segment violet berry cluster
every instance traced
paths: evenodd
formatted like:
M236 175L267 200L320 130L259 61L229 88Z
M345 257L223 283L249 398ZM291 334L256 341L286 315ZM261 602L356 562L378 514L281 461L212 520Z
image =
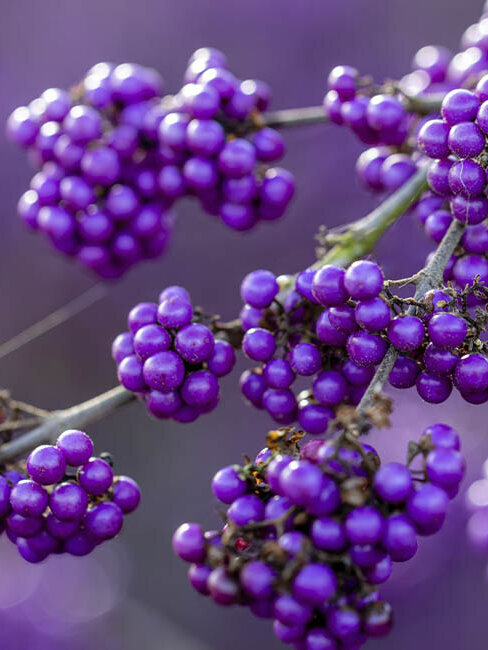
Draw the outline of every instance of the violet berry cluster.
M412 70L396 83L386 82L382 88L375 87L368 78L360 78L356 69L350 66L338 66L331 71L329 78L329 90L325 97L324 106L332 122L347 126L366 144L374 145L359 156L357 163L358 177L365 187L375 192L387 192L399 187L412 175L420 160L415 145L416 136L421 122L412 118L415 111L415 98L423 99L448 92L476 82L488 69L488 42L487 35L488 13L485 9L479 21L469 27L462 36L460 51L455 54L443 46L428 45L419 49L413 57ZM398 124L391 134L386 125Z
M367 95L368 88L362 89L363 83L359 75L358 70L350 66L341 65L333 68L328 76L328 90L324 99L324 108L329 118L333 123L349 127L358 138L367 144L402 145L407 135L409 117L406 109L400 100L392 94L377 94Z
M294 290L280 293L279 281L270 271L258 270L247 275L241 286L241 295L246 304L240 314L242 328L245 332L242 344L243 354L260 365L241 374L240 387L245 399L255 407L266 411L279 424L288 425L297 421L308 434L325 433L341 406L358 404L390 345L400 353L388 378L394 388L405 389L415 386L421 398L432 404L447 400L455 386L466 401L479 404L488 401L488 360L479 336L483 328L483 319L478 323L455 290L450 288L427 293L413 313L407 301L403 301L383 289L383 275L379 266L370 260L358 260L345 270L331 264L317 270L306 270L297 276Z
M368 638L388 635L392 622L392 608L381 596L378 586L389 579L393 562L405 562L415 555L418 545L417 537L434 534L442 527L450 498L456 493L464 473L464 460L459 451L459 436L448 425L436 424L425 431L414 453L422 458L422 469L412 470L398 462L381 465L376 451L370 446L341 436L333 441L314 440L298 448L299 435L286 429L269 434L267 447L245 466L231 465L218 471L211 482L214 495L228 509L223 530L204 532L197 523L182 524L173 535L173 547L177 555L190 564L188 578L195 590L221 606L247 605L257 617L274 619L273 630L279 639L299 650L357 650Z
M387 349L387 342L379 335L359 330L356 320L355 301L360 305L372 300L372 305L383 306L389 322L390 310L386 303L378 297L383 287L383 275L381 269L372 261L360 260L346 270L329 264L318 271L306 270L297 276L294 290L287 293L283 300L278 300L279 283L270 271L260 270L250 273L242 282L241 295L245 303L240 315L242 328L245 332L242 344L244 355L260 365L243 373L240 382L241 391L248 402L258 408L266 410L278 424L287 425L297 421L306 432L313 434L324 433L335 416L335 411L342 403L357 404L372 379L375 367L382 361ZM385 316L376 308L375 317L383 329ZM296 394L291 388L296 380L298 385Z
M397 316L391 323L388 329L389 340L399 350L400 354L389 377L390 384L396 388L404 389L415 385L421 398L430 403L441 403L449 397L454 386L466 401L475 404L480 404L488 401L488 360L479 336L482 328L466 305L461 307L462 300L456 290L448 287L440 290L429 292L422 301L423 304L417 315Z
M436 68L437 83L434 90L449 91L444 100L441 113L425 124L419 132L418 149L435 161L429 173L429 182L433 192L424 194L416 209L417 215L428 237L438 243L455 217L467 225L460 247L452 257L445 273L445 280L454 282L462 288L466 284L470 284L478 274L485 283L488 278L488 235L485 222L488 215L485 187L486 183L484 174L486 169L485 151L488 74L488 41L487 36L488 14L486 7L479 21L467 28L462 37L460 52L450 58L448 51L441 48L426 51L425 60L431 58L431 62ZM422 68L416 72L416 85L420 94L430 92L429 83L423 89L421 76L426 71ZM463 114L463 102L467 110Z
M377 109L381 115L379 119L388 120L390 109L400 103L407 115L406 119L398 128L397 140L388 142L381 140L379 144L364 150L357 160L356 171L360 182L369 190L376 193L384 193L397 189L413 175L419 165L420 159L415 147L420 123L413 116L414 109L407 106L411 98L420 97L446 92L455 87L450 79L455 75L454 66L451 71L452 53L444 47L429 45L418 50L412 60L412 71L399 81L395 96L384 105L384 118L381 111L382 101ZM387 84L387 90L394 92ZM349 110L344 106L345 113ZM399 116L400 111L396 108ZM396 103L392 100L396 98Z
M263 126L259 114L267 109L270 99L270 89L264 82L252 80L239 80L230 72L225 54L213 48L203 48L193 53L185 74L185 84L173 100L173 108L161 121L158 132L161 149L170 151L174 159L172 164L164 166L159 175L159 185L164 194L174 199L186 194L198 198L204 211L220 218L225 225L237 231L248 231L259 221L272 221L282 216L294 193L294 178L286 169L269 166L282 158L285 151L284 139L276 130Z
M428 172L428 179L433 195L425 197L417 208L417 214L427 234L433 240L439 243L454 218L467 225L460 248L452 257L446 270L445 279L451 280L460 288L472 283L476 276L484 283L488 283L488 233L485 222L488 216L488 200L486 196L487 179L486 135L488 131L488 75L483 75L474 90L456 89L447 94L442 103L441 118L428 121L419 132L419 148L428 156L435 159Z
M171 418L180 422L191 422L203 414L211 411L218 405L220 396L219 378L230 373L235 363L235 351L230 343L222 339L216 339L210 328L200 322L199 314L193 310L188 292L180 286L170 286L160 293L158 303L143 302L136 305L128 314L128 331L117 336L112 345L112 356L117 365L117 372L120 383L128 390L136 394L145 404L149 413L159 419Z
M435 159L429 170L428 179L431 190L435 193L449 199L452 215L462 223L473 225L481 223L488 215L488 201L485 195L487 182L484 157L488 127L488 75L484 75L479 81L474 91L459 88L451 91L444 97L441 109L441 118L427 121L419 132L418 141L419 149L429 157Z
M69 91L50 88L27 106L17 108L8 119L7 131L12 141L28 150L31 160L38 171L31 180L30 189L22 195L18 205L19 216L28 226L43 233L57 250L77 259L79 263L103 278L116 278L143 259L159 257L167 246L173 226L174 216L167 210L171 204L159 191L157 185L157 170L161 163L156 136L151 125L160 111L163 82L156 70L126 63L117 66L100 62L89 70L79 85Z
M51 554L67 553L77 556L87 555L103 542L115 537L122 528L125 515L134 511L140 503L140 491L136 482L128 476L114 476L110 458L103 454L99 457L93 456L93 442L87 434L78 430L67 430L59 436L55 445L42 445L34 449L28 457L25 471L18 469L4 471L0 476L0 515L2 519L2 528L12 543L16 545L21 556L30 563L42 562Z
M328 91L325 96L324 107L329 118L334 124L347 126L363 143L374 146L364 151L357 160L357 173L362 182L371 190L390 192L397 189L414 174L417 168L416 161L405 151L403 146L415 122L399 96L391 92L376 92L372 85L366 86L355 67L341 65L333 68L328 77Z
M100 63L90 69L80 83L69 91L50 88L28 105L17 108L8 119L7 132L14 143L26 149L37 171L18 205L19 216L30 228L43 232L53 246L103 278L116 278L140 261L161 256L169 241L174 221L170 207L181 196L196 196L206 211L221 218L223 223L237 231L249 230L260 220L275 220L283 214L294 193L294 177L285 169L268 166L284 156L285 147L281 134L264 126L259 114L268 106L271 92L265 83L251 80L239 81L228 69L225 54L212 48L201 48L192 55L185 77L185 84L176 95L163 97L163 80L157 71L139 65Z

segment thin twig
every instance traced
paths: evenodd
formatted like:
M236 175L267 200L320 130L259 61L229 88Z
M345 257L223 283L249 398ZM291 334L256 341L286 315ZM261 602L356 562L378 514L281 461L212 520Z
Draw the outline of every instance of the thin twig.
M3 390L0 389L0 403L10 411L16 411L29 414L40 418L44 418L50 415L49 411L16 399L12 399L11 396L10 391L5 389Z
M0 432L8 432L31 427L35 426L44 420L44 418L36 417L26 418L12 421L12 420L0 424Z
M0 345L0 359L2 359L11 353L44 334L78 314L95 303L106 295L108 291L108 287L100 282L90 288L79 296L13 337L9 340Z
M266 126L280 128L331 122L326 114L323 106L312 106L308 107L287 109L263 113L260 117L261 123ZM443 93L434 94L415 97L403 94L407 110L420 115L428 115L434 113L439 112L444 95Z
M286 108L280 111L270 111L261 115L261 121L264 126L269 126L281 128L289 126L303 126L309 124L319 124L331 121L326 114L323 106L308 106L304 108ZM419 115L429 115L440 111L442 101L444 98L444 93L436 93L436 94L413 97L409 95L404 95L407 110L412 113L416 113Z
M85 402L69 408L54 412L37 427L25 434L5 444L0 447L0 465L26 454L38 445L53 442L62 431L72 428L82 428L86 425L101 419L121 406L135 399L134 395L121 386L118 386Z
M326 114L323 106L313 106L311 107L279 110L262 114L261 118L263 125L271 127L288 127L321 123L326 123L330 121Z
M437 93L415 96L409 95L402 93L405 98L408 112L413 112L423 116L432 114L433 113L439 113L441 109L441 105L445 95L445 93Z

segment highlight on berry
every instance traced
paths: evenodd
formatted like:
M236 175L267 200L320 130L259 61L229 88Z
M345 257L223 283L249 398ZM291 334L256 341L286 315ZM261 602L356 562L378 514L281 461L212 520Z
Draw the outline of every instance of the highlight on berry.
M390 579L393 563L410 561L417 551L418 537L433 535L442 527L450 500L456 495L465 470L458 433L446 425L434 424L425 431L406 465L393 462L382 465L376 450L343 430L329 440L312 440L302 444L303 433L288 427L268 433L267 445L255 458L244 465L230 465L219 470L211 480L214 497L227 508L223 528L204 532L197 523L184 523L173 534L173 549L181 559L189 563L188 580L195 590L221 606L246 605L255 617L272 619L274 634L285 643L305 644L305 648L360 648L368 638L384 637L390 630L393 619L392 606L382 598L379 586Z

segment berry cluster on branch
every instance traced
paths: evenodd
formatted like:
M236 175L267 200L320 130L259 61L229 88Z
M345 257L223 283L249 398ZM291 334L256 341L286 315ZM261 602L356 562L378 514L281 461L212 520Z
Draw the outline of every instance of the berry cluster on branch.
M167 247L174 225L173 203L183 196L197 197L204 211L221 219L224 224L237 231L248 231L260 221L272 221L282 216L294 193L294 178L286 169L269 166L281 159L285 151L284 141L277 131L266 126L260 114L269 106L270 90L265 82L238 79L229 71L225 54L213 48L201 48L192 55L185 74L184 84L176 95L163 95L163 80L157 71L139 65L100 63L91 68L80 83L69 91L49 88L27 106L17 108L8 119L7 133L16 144L28 150L31 161L38 170L18 204L19 217L31 228L43 232L54 247L103 278L116 278L142 260L160 257Z
M128 476L114 476L111 457L107 454L93 456L94 445L90 437L84 432L77 430L67 430L58 437L55 445L40 445L29 454L26 464L18 463L0 474L0 507L1 527L24 559L32 563L42 562L51 554L67 553L77 556L87 555L103 542L115 537L121 530L125 515L134 511L140 503L140 491L136 482Z
M416 458L422 461L418 470L395 462L382 465L374 447L359 442L343 431L329 441L316 440L300 445L303 433L287 428L269 433L266 446L251 463L224 467L216 473L212 481L213 494L227 509L222 530L204 532L197 523L183 523L173 535L173 548L180 558L191 564L188 573L190 584L201 594L211 597L215 603L224 606L236 604L247 605L255 616L274 619L274 633L282 641L300 650L350 650L361 647L366 640L387 635L392 623L392 607L382 599L378 586L389 579L393 562L409 561L417 551L417 536L433 535L442 527L450 498L455 496L464 473L464 462L457 433L445 424L435 424L426 430L410 455L410 465Z
M192 422L202 414L211 412L217 407L220 399L219 378L229 374L233 368L236 360L234 349L229 342L220 338L216 340L211 330L201 322L201 314L193 310L188 292L181 287L174 286L164 289L159 296L158 304L146 302L136 305L128 315L128 331L117 336L112 345L112 355L118 366L118 378L123 386L134 393L144 401L150 414L159 419L171 418L180 422Z

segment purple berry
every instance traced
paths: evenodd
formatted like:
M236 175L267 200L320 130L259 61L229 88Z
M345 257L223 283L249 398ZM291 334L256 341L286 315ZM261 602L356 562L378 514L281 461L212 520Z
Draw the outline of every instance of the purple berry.
M176 554L182 559L188 562L199 562L203 560L205 556L205 540L202 529L198 524L192 523L184 523L174 533L172 541L173 548Z
M264 308L269 306L279 291L279 287L274 274L269 271L263 270L257 270L247 275L244 279L241 285L241 296L243 301L255 308Z
M113 502L104 502L90 508L87 512L84 522L87 533L93 535L96 539L101 540L111 539L119 533L123 524L123 511Z
M457 89L449 92L444 98L442 102L441 112L444 119L450 126L463 122L470 121L474 121L476 117L480 102L476 95L472 91L461 89Z
M448 504L448 498L444 490L436 486L429 484L424 484L410 497L407 503L406 513L415 525L420 534L431 534L438 531L443 524Z
M40 517L46 508L48 503L48 495L42 486L32 480L21 480L13 486L10 495L10 503L15 513L24 517Z
M111 487L113 479L113 471L110 465L104 460L100 458L92 458L84 465L80 469L78 473L78 479L81 486L89 495L102 495Z
M272 358L276 348L276 342L272 333L262 328L252 328L245 333L242 345L244 353L252 360L265 362Z
M31 452L27 460L27 472L34 481L42 485L49 485L57 483L63 478L66 467L66 461L64 456L58 448L50 445L41 445Z
M312 292L315 299L321 304L326 306L337 305L346 302L348 295L344 283L345 272L342 268L330 265L326 265L317 271L313 277L312 286Z
M459 390L464 393L481 392L488 388L488 360L484 357L478 354L465 354L457 363L454 373L454 379Z
M391 322L388 328L388 337L392 345L402 352L410 352L415 350L422 344L425 333L425 328L421 320L414 316L396 316Z
M207 360L210 358L214 350L215 342L211 331L205 326L199 323L193 323L186 326L179 330L175 338L175 350L185 362L195 365Z
M284 495L288 497L295 504L306 507L312 504L320 495L322 489L324 477L320 469L308 461L294 460L284 468L280 475L279 481L280 489Z
M433 119L424 124L418 134L418 146L421 151L431 158L447 158L449 154L448 139L450 128L443 120L437 119Z
M150 388L164 392L169 392L174 390L182 384L185 376L185 370L183 362L178 354L169 350L158 353L149 358L144 362L143 369L143 376L146 383Z
M346 289L352 298L363 301L373 299L379 294L383 287L383 274L378 265L373 262L366 260L358 260L348 267L345 273L344 282Z
M347 351L351 360L360 366L373 366L379 364L382 360L387 350L387 344L385 340L378 336L361 330L350 335L347 341Z
M244 566L240 574L240 582L243 589L251 598L259 600L265 599L269 599L273 596L274 590L274 583L277 576L275 571L266 563L262 561L251 561Z
M264 517L264 506L262 501L257 496L249 494L238 497L231 505L227 511L227 515L229 519L239 526L244 526L250 523L262 521Z
M375 474L374 483L375 490L380 497L389 503L397 504L406 501L410 495L413 489L413 483L411 474L408 468L399 463L392 462L380 467Z
M234 604L237 600L239 593L239 588L235 581L228 575L226 569L223 567L218 567L211 572L208 578L207 586L211 596L216 603L223 606L228 606Z
M417 391L420 397L427 402L436 404L444 402L450 395L452 391L452 383L450 379L445 377L435 375L430 372L421 372L418 376L416 382Z
M440 448L430 451L426 459L426 468L428 479L435 485L448 489L459 485L464 475L465 469L465 464L464 459L460 452L453 449Z
M305 604L315 606L323 603L333 598L337 590L337 583L335 575L331 568L326 565L314 563L309 563L300 569L293 580L292 589L292 594L301 602Z
M345 521L345 531L351 543L361 545L374 544L381 539L384 529L384 522L382 516L376 509L369 506L364 506L355 509L350 512Z
M456 449L458 452L460 448L460 441L459 436L456 431L447 425L439 423L440 424L435 424L428 427L424 430L423 435L429 436L434 447L439 448Z
M54 516L61 521L80 521L85 515L88 505L88 499L87 494L83 488L75 483L65 482L56 486L49 498L49 506Z
M93 442L87 434L81 431L72 429L64 432L58 437L56 444L57 448L61 451L68 465L76 467L87 463L93 453Z
M408 517L402 514L397 514L389 517L385 523L385 531L383 539L383 544L386 550L390 555L393 562L403 562L412 558L416 553L418 546L415 529Z
M115 478L113 486L113 501L122 511L125 514L133 512L139 505L141 497L140 489L137 483L132 478L125 476L119 476Z

